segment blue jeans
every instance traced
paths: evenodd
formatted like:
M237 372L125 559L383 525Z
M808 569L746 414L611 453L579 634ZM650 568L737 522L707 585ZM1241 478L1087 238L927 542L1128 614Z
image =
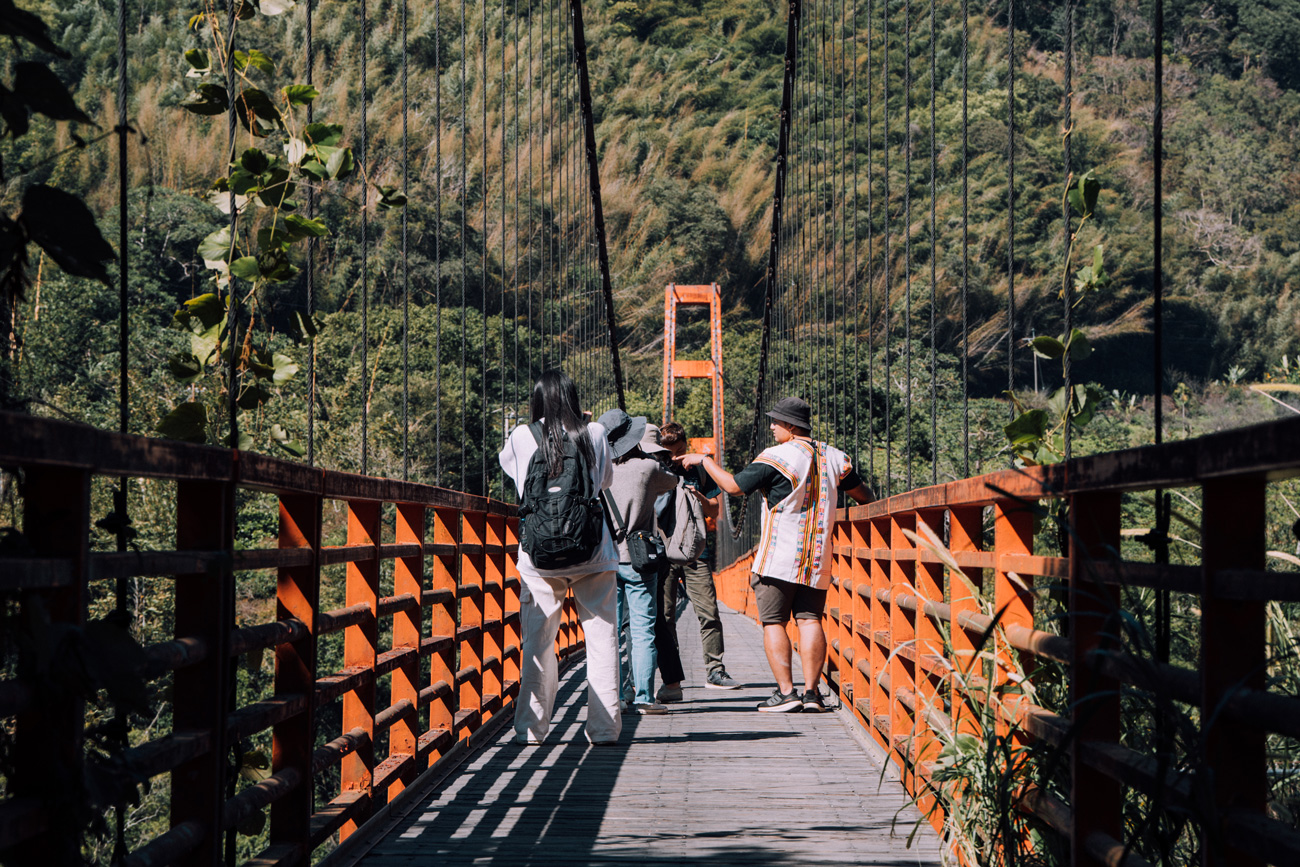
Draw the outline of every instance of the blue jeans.
M625 617L628 625L626 636L620 627L620 694L625 697L632 693L634 703L645 704L654 702L654 675L657 664L657 654L654 641L659 579L658 575L640 575L628 564L620 563L617 570L618 596L618 624L623 624ZM621 659L625 648L630 664L630 672L623 668Z

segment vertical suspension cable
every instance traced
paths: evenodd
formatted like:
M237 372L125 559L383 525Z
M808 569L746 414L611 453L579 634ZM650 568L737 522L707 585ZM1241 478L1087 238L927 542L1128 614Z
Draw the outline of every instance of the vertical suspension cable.
M435 223L434 239L435 259L435 355L434 359L435 377L435 452L434 485L442 485L442 308L441 297L442 281L441 277L442 251L441 242L443 230L442 221L443 175L441 140L443 125L441 91L443 72L440 53L441 33L440 0L434 0L434 30L437 37L434 41L435 61Z
M361 387L362 406L361 421L361 471L363 475L368 473L368 419L370 388L368 362L369 329L368 325L369 303L368 259L368 206L369 191L367 187L369 178L367 123L368 83L367 76L368 26L366 0L360 0L360 56L361 78L360 113L360 153L359 164L362 183L361 236Z
M501 148L500 152L501 248L500 262L501 284L499 295L500 336L499 351L499 402L501 414L501 440L504 441L509 432L506 403L506 370L505 361L506 339L506 304L505 271L507 263L507 145L507 78L506 49L508 41L506 6L503 1L501 9L501 62L499 123L501 130ZM501 489L500 497L504 502L507 498L507 477L503 469L498 466ZM488 451L486 440L484 449L485 459ZM517 310L517 294L514 299Z
M857 255L855 234L850 245L848 228L853 225L848 218L848 196L847 187L849 175L847 168L847 112L848 72L845 67L847 51L844 45L844 29L847 17L847 0L841 0L836 27L840 52L838 67L840 78L839 90L840 104L838 115L840 124L839 152L837 164L840 177L839 268L840 277L836 318L840 329L849 329L851 321L845 309L848 297L848 262ZM838 333L840 348L837 363L837 389L838 393L837 438L842 440L849 414L845 393L849 332ZM852 460L857 461L855 424ZM847 380L856 386L856 370ZM856 394L851 402L856 405Z
M875 399L874 385L875 363L874 356L875 304L874 229L875 220L874 193L875 184L874 165L874 98L872 56L874 41L874 0L867 0L867 180L867 211L867 306L868 394L867 428L868 434L868 473L870 480L875 478L875 441L874 437ZM855 60L855 78L857 69ZM857 149L855 138L855 154Z
M316 370L316 340L314 335L310 335L307 362L308 394L307 409L307 461L309 466L315 465ZM307 246L305 271L306 277L307 315L309 324L314 322L315 302L315 269L316 237L309 237ZM312 86L314 69L314 0L307 0L305 11L305 46L306 80L308 87ZM314 219L316 208L316 194L315 185L308 184L307 189L307 219ZM307 121L309 125L314 122L314 100L307 103Z
M858 378L860 374L860 306L859 283L860 278L859 227L858 119L860 114L858 80L858 0L853 0L850 33L852 48L851 62L852 66L852 148L851 152L853 188L852 207L852 300L851 335L853 350L853 372L851 378L853 392L851 401L854 450L852 456L855 466L861 468L861 429L858 409L859 401ZM868 417L870 417L870 394L868 394Z
M1008 18L1008 82L1007 91L1008 125L1007 153L1008 157L1008 218L1007 241L1008 248L1007 269L1008 290L1007 355L1008 393L1013 395L1015 386L1015 258L1014 228L1015 224L1015 106L1014 94L1015 74L1015 0L1007 0ZM1014 417L1014 403L1009 408L1010 415Z
M126 0L116 0L116 40L118 121L116 130L118 142L119 296L119 433L129 433L130 416L129 363L129 252L128 241L129 219L128 192L128 85L126 19ZM126 552L129 521L128 498L128 477L124 475L119 478L114 494L114 509L117 519L115 546L118 552ZM114 807L114 838L113 861L118 864L127 856L125 803L116 803ZM115 582L115 615L129 622L129 578L120 576ZM124 708L114 702L114 723L125 742L126 713Z
M404 202L402 212L403 314L402 338L402 481L409 481L409 269L408 246L408 208ZM404 196L409 196L409 136L408 131L409 109L408 84L408 0L402 0L401 13L401 71L402 93L402 191Z
M906 490L913 489L913 432L912 387L913 378L912 353L913 320L912 313L912 270L913 266L912 245L911 189L913 181L911 156L913 144L911 118L912 85L911 72L911 52L912 40L911 17L911 0L903 0L904 20L904 31L902 59L904 64L903 84L904 128L904 216L903 220L904 240L904 272L905 306L903 331L905 360L905 420Z
M938 244L936 195L937 188L936 87L937 68L936 45L936 0L930 0L930 214L930 280L929 295L930 317L929 323L930 361L931 485L938 485L937 400L937 342L936 323L937 293L936 289Z
M528 350L527 357L530 368L530 380L533 379L531 370L540 354L535 339L538 332L537 322L534 318L533 302L536 291L533 274L534 250L534 242L536 238L534 219L536 208L533 167L535 146L533 140L533 119L534 115L533 96L537 89L535 86L536 78L533 36L534 25L531 3L528 9L528 84L529 104L527 125L528 159L528 218L529 240L526 263L529 290L528 295Z
M227 339L229 343L228 361L228 397L227 407L229 430L228 446L236 450L239 445L239 426L237 414L237 402L239 387L236 361L239 341L237 336L238 308L237 278L231 275L228 287ZM235 93L234 55L236 15L234 0L226 0L227 18L227 43L225 47L225 70L227 94ZM227 139L226 164L230 165L234 161L237 100L231 99L227 113ZM231 250L235 245L238 211L235 201L235 192L231 190L229 196L229 215L228 222Z
M891 284L890 177L889 86L889 0L882 0L883 7L882 26L882 93L884 110L883 125L883 158L884 233L882 257L884 297L882 311L884 315L883 330L886 446L885 489L886 497L892 492L892 468L893 444L892 405L893 401L891 377L892 362L891 353L891 335L892 289Z
M460 191L461 231L460 235L461 261L460 333L461 359L460 456L460 469L459 486L461 491L468 491L467 476L467 430L466 426L468 385L467 378L467 261L469 253L467 231L468 191L467 74L466 8L469 0L461 0L460 19L460 39L461 45L460 62L460 154L461 180Z
M519 24L520 20L518 0L514 0L513 14L514 32L514 131L515 145L513 153L514 171L514 197L513 220L514 238L513 315L512 324L513 346L513 375L512 406L514 414L519 415L519 325L520 308L519 299L520 284L519 278L520 234L519 209L520 168L519 154L522 143L528 141L521 136L520 119L520 91L521 87L520 66L520 49ZM508 424L505 428L508 434Z
M1063 166L1067 187L1073 182L1072 146L1072 96L1074 0L1066 0L1066 32L1064 49ZM1073 330L1073 284L1067 272L1063 277L1062 291L1063 305L1063 335L1067 345ZM1067 351L1062 356L1063 374L1063 386L1067 399L1067 407L1073 407L1071 352ZM1063 239L1066 251L1071 248L1072 221L1067 196L1063 204ZM1064 457L1068 460L1072 455L1072 425L1068 410L1064 433Z
M963 442L963 478L970 478L969 415L969 165L969 62L969 23L968 0L962 0L962 40L961 63L962 91L962 279L961 292L962 328L962 420Z
M1163 0L1155 0L1154 19L1154 61L1155 99L1153 109L1153 305L1153 373L1154 401L1153 412L1154 442L1158 445L1163 443L1163 396L1164 382L1163 359L1163 144L1164 138L1163 107L1164 89L1163 85L1164 5Z
M488 292L489 286L488 263L489 233L488 198L488 165L489 133L487 121L488 88L489 84L487 41L487 0L479 0L481 16L480 27L480 49L482 61L482 78L480 83L481 101L482 142L480 161L482 173L481 184L482 211L480 296L481 318L481 420L479 441L480 445L480 492L484 497L489 495L487 467L487 436L490 428L489 419L490 394L487 350L488 338Z

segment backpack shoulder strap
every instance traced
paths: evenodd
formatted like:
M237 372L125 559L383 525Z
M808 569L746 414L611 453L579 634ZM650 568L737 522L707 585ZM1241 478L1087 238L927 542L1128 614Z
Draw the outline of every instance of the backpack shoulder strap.
M539 448L542 448L544 444L544 439L542 431L542 426L540 422L532 422L527 427L532 434Z

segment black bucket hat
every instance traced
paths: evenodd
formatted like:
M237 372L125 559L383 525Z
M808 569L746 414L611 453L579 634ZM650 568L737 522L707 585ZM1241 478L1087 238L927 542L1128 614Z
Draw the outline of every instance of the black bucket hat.
M611 409L600 416L596 422L605 428L614 458L620 458L639 445L646 428L647 418L643 416L631 417L622 409Z
M785 422L799 428L811 430L811 408L809 404L797 397L784 397L777 401L774 407L765 414L775 420Z

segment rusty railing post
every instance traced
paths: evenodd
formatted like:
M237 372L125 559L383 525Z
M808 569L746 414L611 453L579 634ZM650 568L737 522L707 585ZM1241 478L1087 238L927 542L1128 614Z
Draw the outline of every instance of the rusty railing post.
M419 683L420 661L419 650L423 633L423 592L425 507L410 503L397 503L396 509L395 542L399 544L416 544L420 546L417 553L396 558L394 565L394 596L410 595L414 597L415 605L394 612L392 632L392 647L414 649L393 671L390 689L390 706L405 700L411 703L412 709L398 718L389 730L389 755L417 756L421 731L420 722ZM389 789L389 801L412 782L419 771L418 762L411 762Z
M192 821L205 832L201 844L177 863L189 867L215 867L222 862L222 816L226 795L229 742L227 728L232 699L232 664L229 649L234 617L234 582L230 559L212 573L177 575L175 585L175 637L201 639L207 652L202 660L173 674L173 731L210 733L211 749L173 769L171 781L171 827ZM234 486L232 482L182 481L177 484L177 550L233 551L234 527Z
M1119 743L1120 728L1119 684L1114 678L1101 675L1089 662L1090 653L1107 646L1114 648L1118 623L1116 603L1108 589L1098 580L1093 563L1117 559L1120 547L1121 495L1107 492L1074 495L1070 504L1070 547L1069 627L1071 640L1070 691L1074 735L1070 743L1072 826L1070 838L1072 864L1081 867L1102 867L1087 845L1089 836L1098 832L1116 840L1123 839L1121 813L1123 785L1084 761L1083 752L1089 742Z
M459 711L456 718L458 738L466 738L481 726L484 694L484 574L486 531L486 514L478 511L463 511L461 517L461 570L459 587L460 607L460 623L458 632L459 654L459 669L457 675L459 686Z
M368 669L373 673L376 664L378 636L377 612L379 591L379 557L381 506L379 502L350 500L348 504L347 546L375 546L368 558L347 563L345 606L366 605L371 615L360 623L347 626L344 632L344 670ZM343 792L358 791L368 795L368 804L344 824L340 831L340 840L346 839L367 819L374 808L373 778L375 766L374 728L376 685L373 675L346 692L343 697L342 732L360 728L366 733L368 744L342 758L341 787Z
M455 742L455 679L457 652L457 588L460 571L458 543L459 511L448 508L434 508L433 513L433 542L436 552L431 561L431 593L436 600L431 607L429 621L429 638L440 643L437 650L431 654L429 686L436 692L429 708L429 733L443 731L452 733L451 742ZM447 750L436 744L430 751L427 765L431 767Z
M1264 602L1222 599L1215 590L1216 576L1226 570L1264 570L1266 541L1265 484L1261 477L1206 481L1203 488L1201 628L1200 667L1201 681L1202 771L1212 778L1213 822L1207 820L1202 845L1202 865L1262 865L1261 859L1227 847L1219 837L1223 819L1230 810L1242 810L1258 815L1265 812L1268 790L1265 730L1230 720L1221 712L1224 702L1239 689L1264 690L1266 686L1266 606Z

